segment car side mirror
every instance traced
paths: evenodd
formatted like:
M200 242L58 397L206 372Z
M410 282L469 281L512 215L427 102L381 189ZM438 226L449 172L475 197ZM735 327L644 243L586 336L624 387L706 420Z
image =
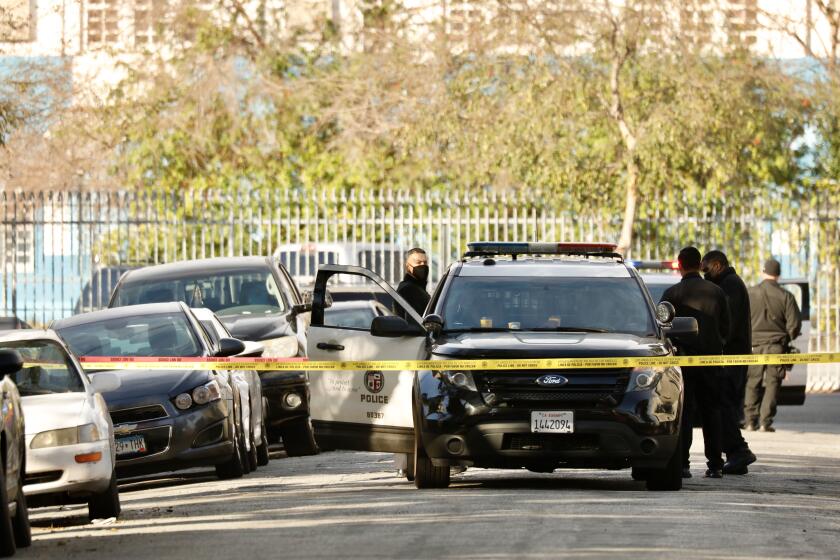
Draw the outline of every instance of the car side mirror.
M18 351L9 349L0 350L0 375L8 375L13 374L21 370L23 367L24 362L22 357Z
M665 325L670 324L673 320L675 316L676 312L675 307L670 302L664 301L658 304L656 308L656 316L657 320L661 325Z
M243 341L233 338L221 338L219 342L219 350L214 354L218 357L227 357L240 354L245 351L246 347Z
M404 318L397 316L379 316L374 318L371 324L370 330L371 336L396 338L406 336L421 336L426 333L423 329L415 325L409 324Z
M265 347L261 344L257 342L249 341L243 341L245 348L242 353L238 353L239 356L244 357L261 357L265 351Z
M442 317L436 314L429 314L424 318L423 327L434 337L438 337L443 329L444 322Z
M91 375L91 385L95 392L102 393L115 391L121 387L121 381L118 375L111 373L103 373L105 372Z
M697 320L692 317L675 317L669 326L664 327L665 332L668 337L683 336L696 336L699 331Z

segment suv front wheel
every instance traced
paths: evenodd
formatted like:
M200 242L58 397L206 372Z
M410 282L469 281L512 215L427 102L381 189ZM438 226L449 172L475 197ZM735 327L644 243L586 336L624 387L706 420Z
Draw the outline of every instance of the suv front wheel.
M664 469L651 469L647 472L646 485L648 490L653 491L679 491L682 487L682 435L680 434L674 451Z
M283 426L281 433L284 448L289 457L315 455L320 451L315 439L312 425L309 416L305 418L289 422Z

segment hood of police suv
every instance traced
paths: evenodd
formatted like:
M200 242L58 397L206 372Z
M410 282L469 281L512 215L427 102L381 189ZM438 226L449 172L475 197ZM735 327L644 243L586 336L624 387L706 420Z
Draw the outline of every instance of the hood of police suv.
M513 331L509 332L475 333L445 333L437 339L432 349L433 356L446 359L479 358L545 358L576 357L645 357L667 355L670 349L657 337L643 337L620 333L568 333Z

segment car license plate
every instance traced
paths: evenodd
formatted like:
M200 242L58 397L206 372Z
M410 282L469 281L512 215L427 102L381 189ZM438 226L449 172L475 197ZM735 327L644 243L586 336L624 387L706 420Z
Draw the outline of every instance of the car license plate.
M572 411L531 411L531 432L536 433L574 433L574 420Z
M115 439L116 453L117 456L124 455L142 453L146 453L147 451L144 437L141 435L133 436Z

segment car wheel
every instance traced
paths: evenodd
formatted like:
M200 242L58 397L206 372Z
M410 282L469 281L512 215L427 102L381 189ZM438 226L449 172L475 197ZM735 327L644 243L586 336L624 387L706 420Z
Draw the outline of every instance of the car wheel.
M252 472L256 471L258 467L257 447L252 434L250 440L250 449L248 452L247 457L249 469Z
M414 465L414 481L415 487L419 489L438 488L447 488L450 483L450 470L449 466L439 467L434 465L431 460L427 455L418 432L415 428Z
M257 466L267 466L270 460L269 451L269 445L266 428L263 423L261 433L262 433L260 445L257 448Z
M15 537L9 510L8 492L6 486L5 465L0 461L0 556L6 557L14 555L16 551Z
M118 518L121 512L121 507L116 472L112 474L108 488L104 491L91 497L88 503L89 520L98 519Z
M232 427L233 437L233 451L231 457L221 464L217 464L215 468L217 476L221 479L233 479L240 478L244 475L243 464L243 457L241 451L239 430L236 428L235 423Z
M406 467L403 473L407 481L412 482L415 480L415 458L414 454L408 454Z
M680 435L672 455L664 469L650 469L647 473L646 486L649 491L677 491L682 489L682 455L681 451L682 441L682 436Z
M282 428L281 434L284 447L288 456L292 457L297 456L317 455L320 451L314 437L314 432L309 417L287 423Z
M252 471L251 466L249 459L245 436L240 429L239 434L238 441L240 449L239 453L241 458L242 464L242 468L243 474L247 475Z

